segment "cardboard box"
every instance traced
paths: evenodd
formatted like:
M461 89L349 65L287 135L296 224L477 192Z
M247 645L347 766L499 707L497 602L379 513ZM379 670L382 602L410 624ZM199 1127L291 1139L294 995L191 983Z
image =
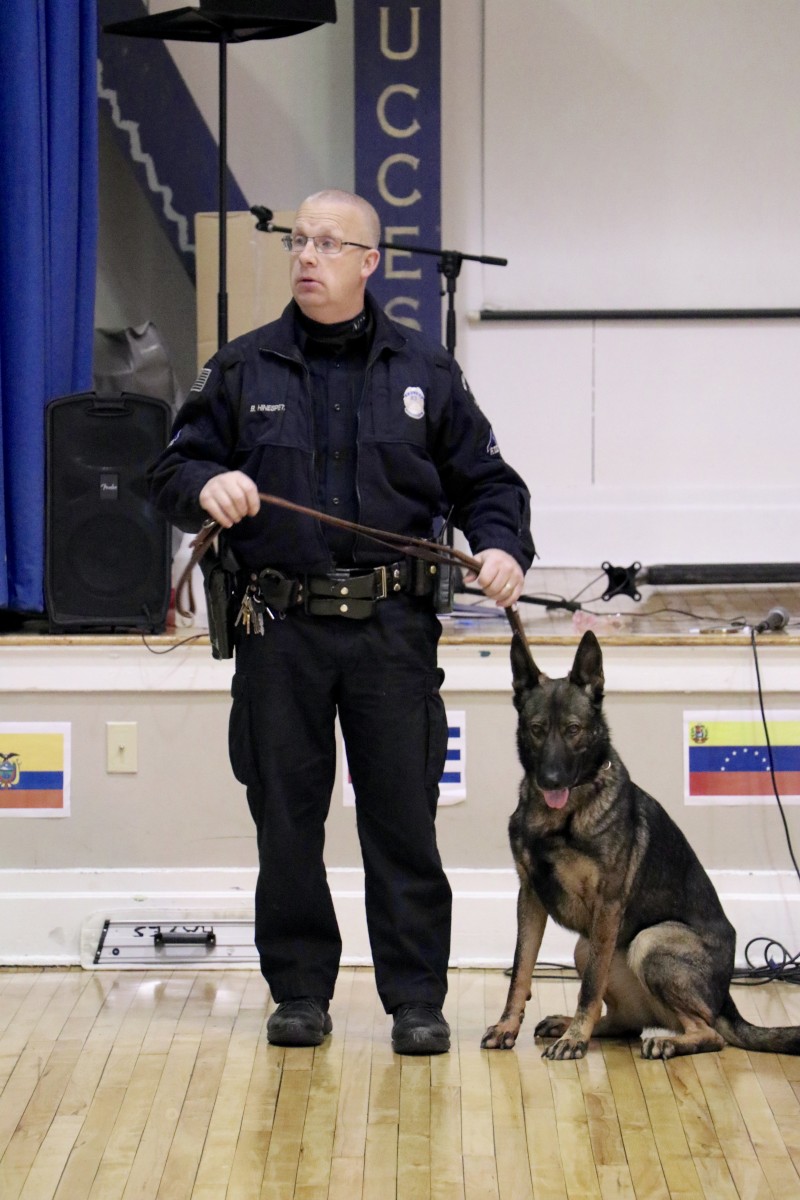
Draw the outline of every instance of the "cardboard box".
M249 212L228 212L227 217L226 289L228 297L227 341L277 318L291 298L289 282L289 257L280 244L280 234L259 232L256 227L256 218ZM198 370L218 350L219 244L218 237L219 213L197 213L195 219ZM292 227L294 211L274 212L273 220L276 225Z

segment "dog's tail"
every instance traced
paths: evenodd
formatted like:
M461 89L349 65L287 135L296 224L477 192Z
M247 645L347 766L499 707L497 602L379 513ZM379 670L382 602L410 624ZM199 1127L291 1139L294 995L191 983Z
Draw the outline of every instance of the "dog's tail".
M731 1045L744 1050L800 1055L800 1026L766 1027L753 1025L740 1014L729 994L715 1023L715 1029Z

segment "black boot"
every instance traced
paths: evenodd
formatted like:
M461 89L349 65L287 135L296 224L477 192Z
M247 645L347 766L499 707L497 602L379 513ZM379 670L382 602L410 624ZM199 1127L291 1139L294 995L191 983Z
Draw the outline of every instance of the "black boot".
M270 1044L297 1047L319 1046L332 1029L332 1021L327 1010L328 1001L313 997L301 997L280 1002L277 1008L270 1016L267 1023L267 1037Z
M392 1044L394 1052L404 1055L428 1055L444 1053L450 1049L450 1028L443 1016L441 1009L433 1005L417 1005L409 1003L398 1006L393 1015Z

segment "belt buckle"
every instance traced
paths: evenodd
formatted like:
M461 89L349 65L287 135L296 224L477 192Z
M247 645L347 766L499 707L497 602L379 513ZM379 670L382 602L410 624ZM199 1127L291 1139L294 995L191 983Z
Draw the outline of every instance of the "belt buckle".
M375 601L387 598L388 592L388 584L387 569L385 564L375 568L379 590L375 597Z

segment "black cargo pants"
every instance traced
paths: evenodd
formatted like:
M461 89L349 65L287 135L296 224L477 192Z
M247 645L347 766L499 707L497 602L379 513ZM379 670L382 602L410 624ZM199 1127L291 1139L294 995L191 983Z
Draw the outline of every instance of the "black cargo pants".
M323 862L324 828L332 796L336 762L334 718L338 712L356 799L356 819L365 875L366 915L378 991L387 1013L406 1001L442 1005L446 993L451 921L451 891L438 853L434 826L440 778L446 757L447 727L436 656L440 627L429 599L418 599L402 594L377 603L371 618L316 617L294 608L282 619L266 619L264 635L240 635L237 646L229 742L233 774L244 784L258 836L259 870L255 901L255 939L263 973L276 1001L301 996L332 997L338 971L342 944Z

